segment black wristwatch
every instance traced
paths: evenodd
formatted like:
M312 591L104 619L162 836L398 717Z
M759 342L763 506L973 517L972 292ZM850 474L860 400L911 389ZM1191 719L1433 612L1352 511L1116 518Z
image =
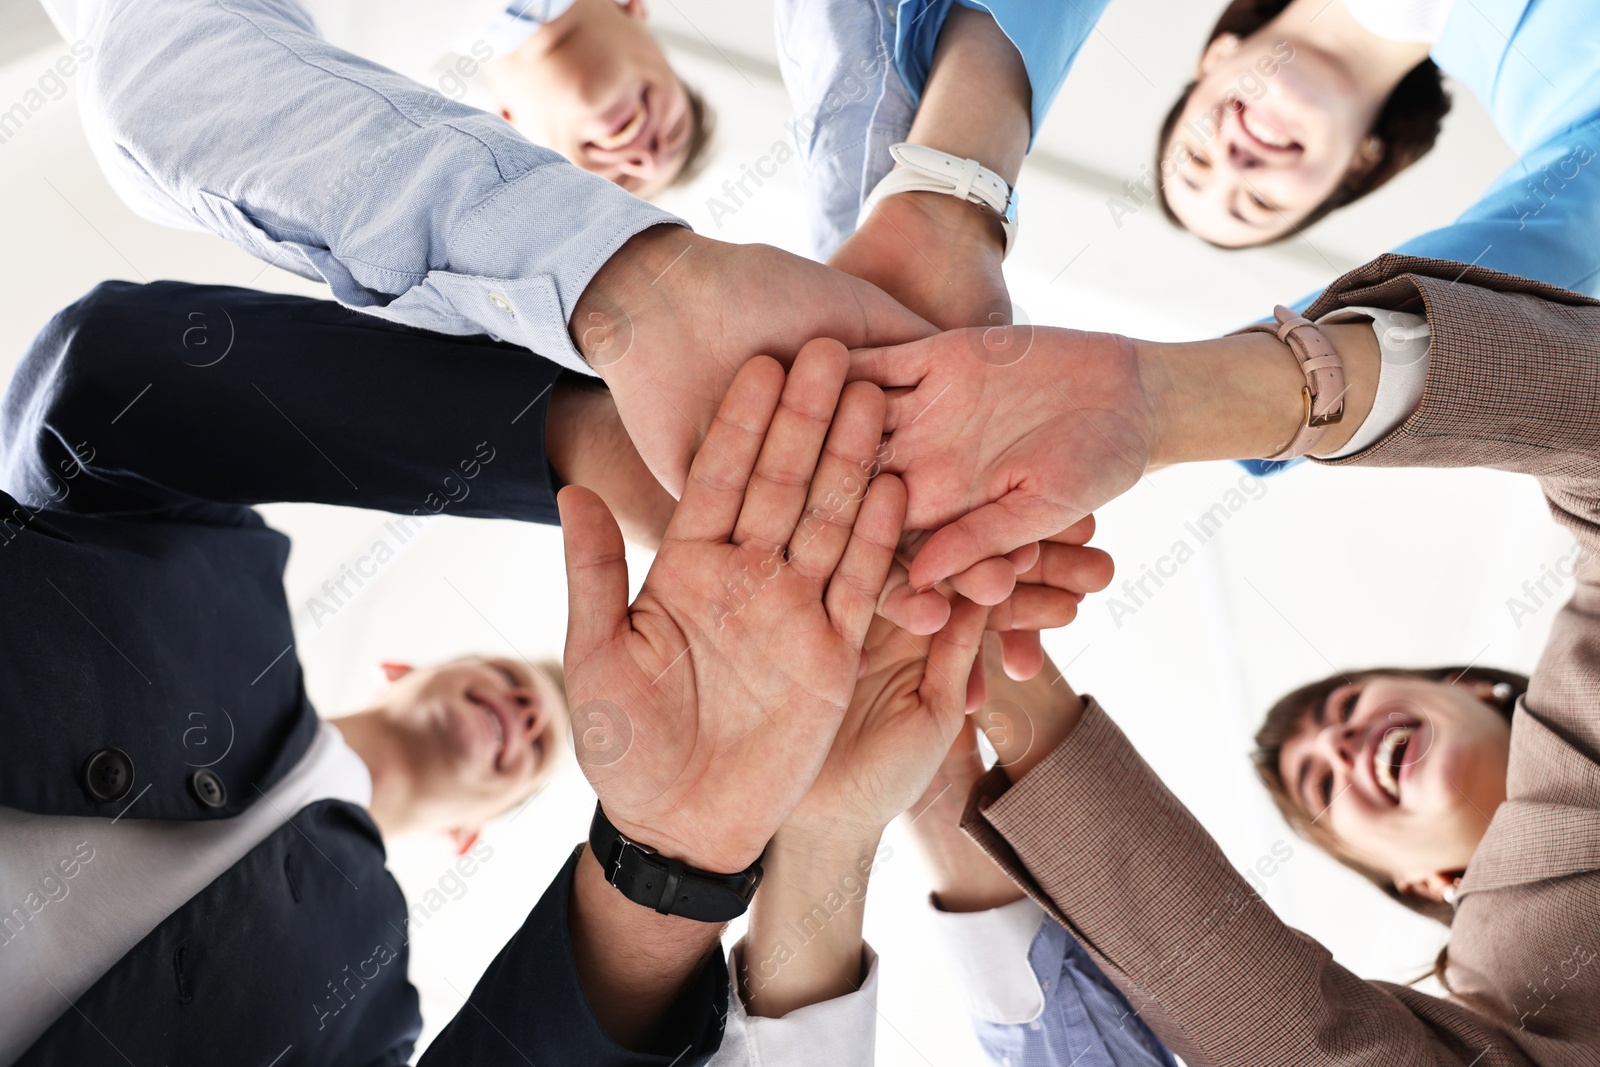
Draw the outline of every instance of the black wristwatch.
M673 915L708 923L725 923L745 913L763 877L760 859L739 873L719 874L687 866L623 836L604 814L602 806L597 803L588 842L608 881L629 900L665 915Z

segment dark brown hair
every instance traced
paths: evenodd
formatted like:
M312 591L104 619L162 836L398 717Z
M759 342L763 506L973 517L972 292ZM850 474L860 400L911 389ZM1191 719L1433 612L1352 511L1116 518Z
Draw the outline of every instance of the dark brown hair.
M1362 863L1334 834L1312 820L1292 795L1280 772L1280 758L1284 744L1299 731L1307 713L1321 707L1336 688L1349 683L1358 683L1380 676L1403 677L1450 684L1482 682L1505 685L1504 695L1485 702L1509 720L1516 701L1528 689L1527 675L1485 667L1444 667L1427 669L1379 668L1332 676L1304 685L1281 698L1272 706L1255 737L1256 748L1252 756L1256 771L1284 818L1299 835L1321 847L1340 862L1364 876L1391 897L1412 910L1449 926L1454 912L1450 905L1402 893L1387 875Z
M682 168L669 184L675 186L689 183L704 169L710 158L709 148L715 131L716 114L697 90L683 83L691 114L691 132Z
M1373 192L1432 150L1451 102L1438 67L1427 58L1406 74L1385 102L1370 132L1381 141L1381 155L1373 165L1349 176L1333 193L1293 226L1267 243L1283 240L1337 210ZM1225 33L1247 38L1278 16L1291 0L1232 0L1212 30L1207 45ZM1156 174L1162 211L1171 223L1183 227L1164 195L1164 167L1167 146L1181 114L1198 83L1190 80L1162 122L1156 148Z

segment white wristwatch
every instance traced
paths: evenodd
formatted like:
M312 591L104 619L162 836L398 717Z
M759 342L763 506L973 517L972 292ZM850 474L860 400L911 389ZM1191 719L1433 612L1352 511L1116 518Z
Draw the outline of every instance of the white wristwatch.
M903 142L890 146L890 153L899 165L885 176L870 193L863 205L858 220L858 226L863 223L881 200L888 196L914 191L944 193L990 209L1000 218L1005 236L1005 254L1009 255L1015 241L1018 227L1018 193L1001 176L971 159L964 159L926 146Z

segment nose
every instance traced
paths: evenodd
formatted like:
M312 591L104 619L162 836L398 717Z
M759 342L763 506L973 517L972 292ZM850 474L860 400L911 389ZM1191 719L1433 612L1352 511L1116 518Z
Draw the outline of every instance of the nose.
M1316 737L1316 750L1328 760L1338 780L1337 784L1342 787L1344 779L1353 769L1360 747L1359 732L1349 722L1335 722L1323 727Z
M626 153L617 163L621 172L644 181L650 181L655 177L659 169L659 156L657 138L651 138L650 142Z
M549 713L544 703L530 689L518 688L511 691L511 698L519 710L518 723L523 727L523 739L530 742L543 731L549 719Z
M1231 165L1238 171L1247 171L1264 166L1264 161L1239 142L1237 138L1229 133L1228 138L1226 157Z

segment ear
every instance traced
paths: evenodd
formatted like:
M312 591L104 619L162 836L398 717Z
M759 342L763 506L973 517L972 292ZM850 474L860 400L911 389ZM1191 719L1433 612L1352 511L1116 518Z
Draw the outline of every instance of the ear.
M458 828L450 829L448 833L457 856L465 856L477 841L481 833L479 829Z
M1445 903L1447 893L1456 887L1464 875L1464 870L1433 872L1416 879L1397 879L1396 888L1403 894L1437 903Z
M1370 133L1358 147L1352 159L1347 178L1363 175L1373 169L1385 157L1386 145L1382 138Z
M1223 33L1210 41L1199 60L1196 70L1196 80L1202 79L1207 75L1223 60L1237 51L1243 41L1237 34Z
M410 673L413 669L411 665L394 661L383 661L379 665L386 681L392 683Z

